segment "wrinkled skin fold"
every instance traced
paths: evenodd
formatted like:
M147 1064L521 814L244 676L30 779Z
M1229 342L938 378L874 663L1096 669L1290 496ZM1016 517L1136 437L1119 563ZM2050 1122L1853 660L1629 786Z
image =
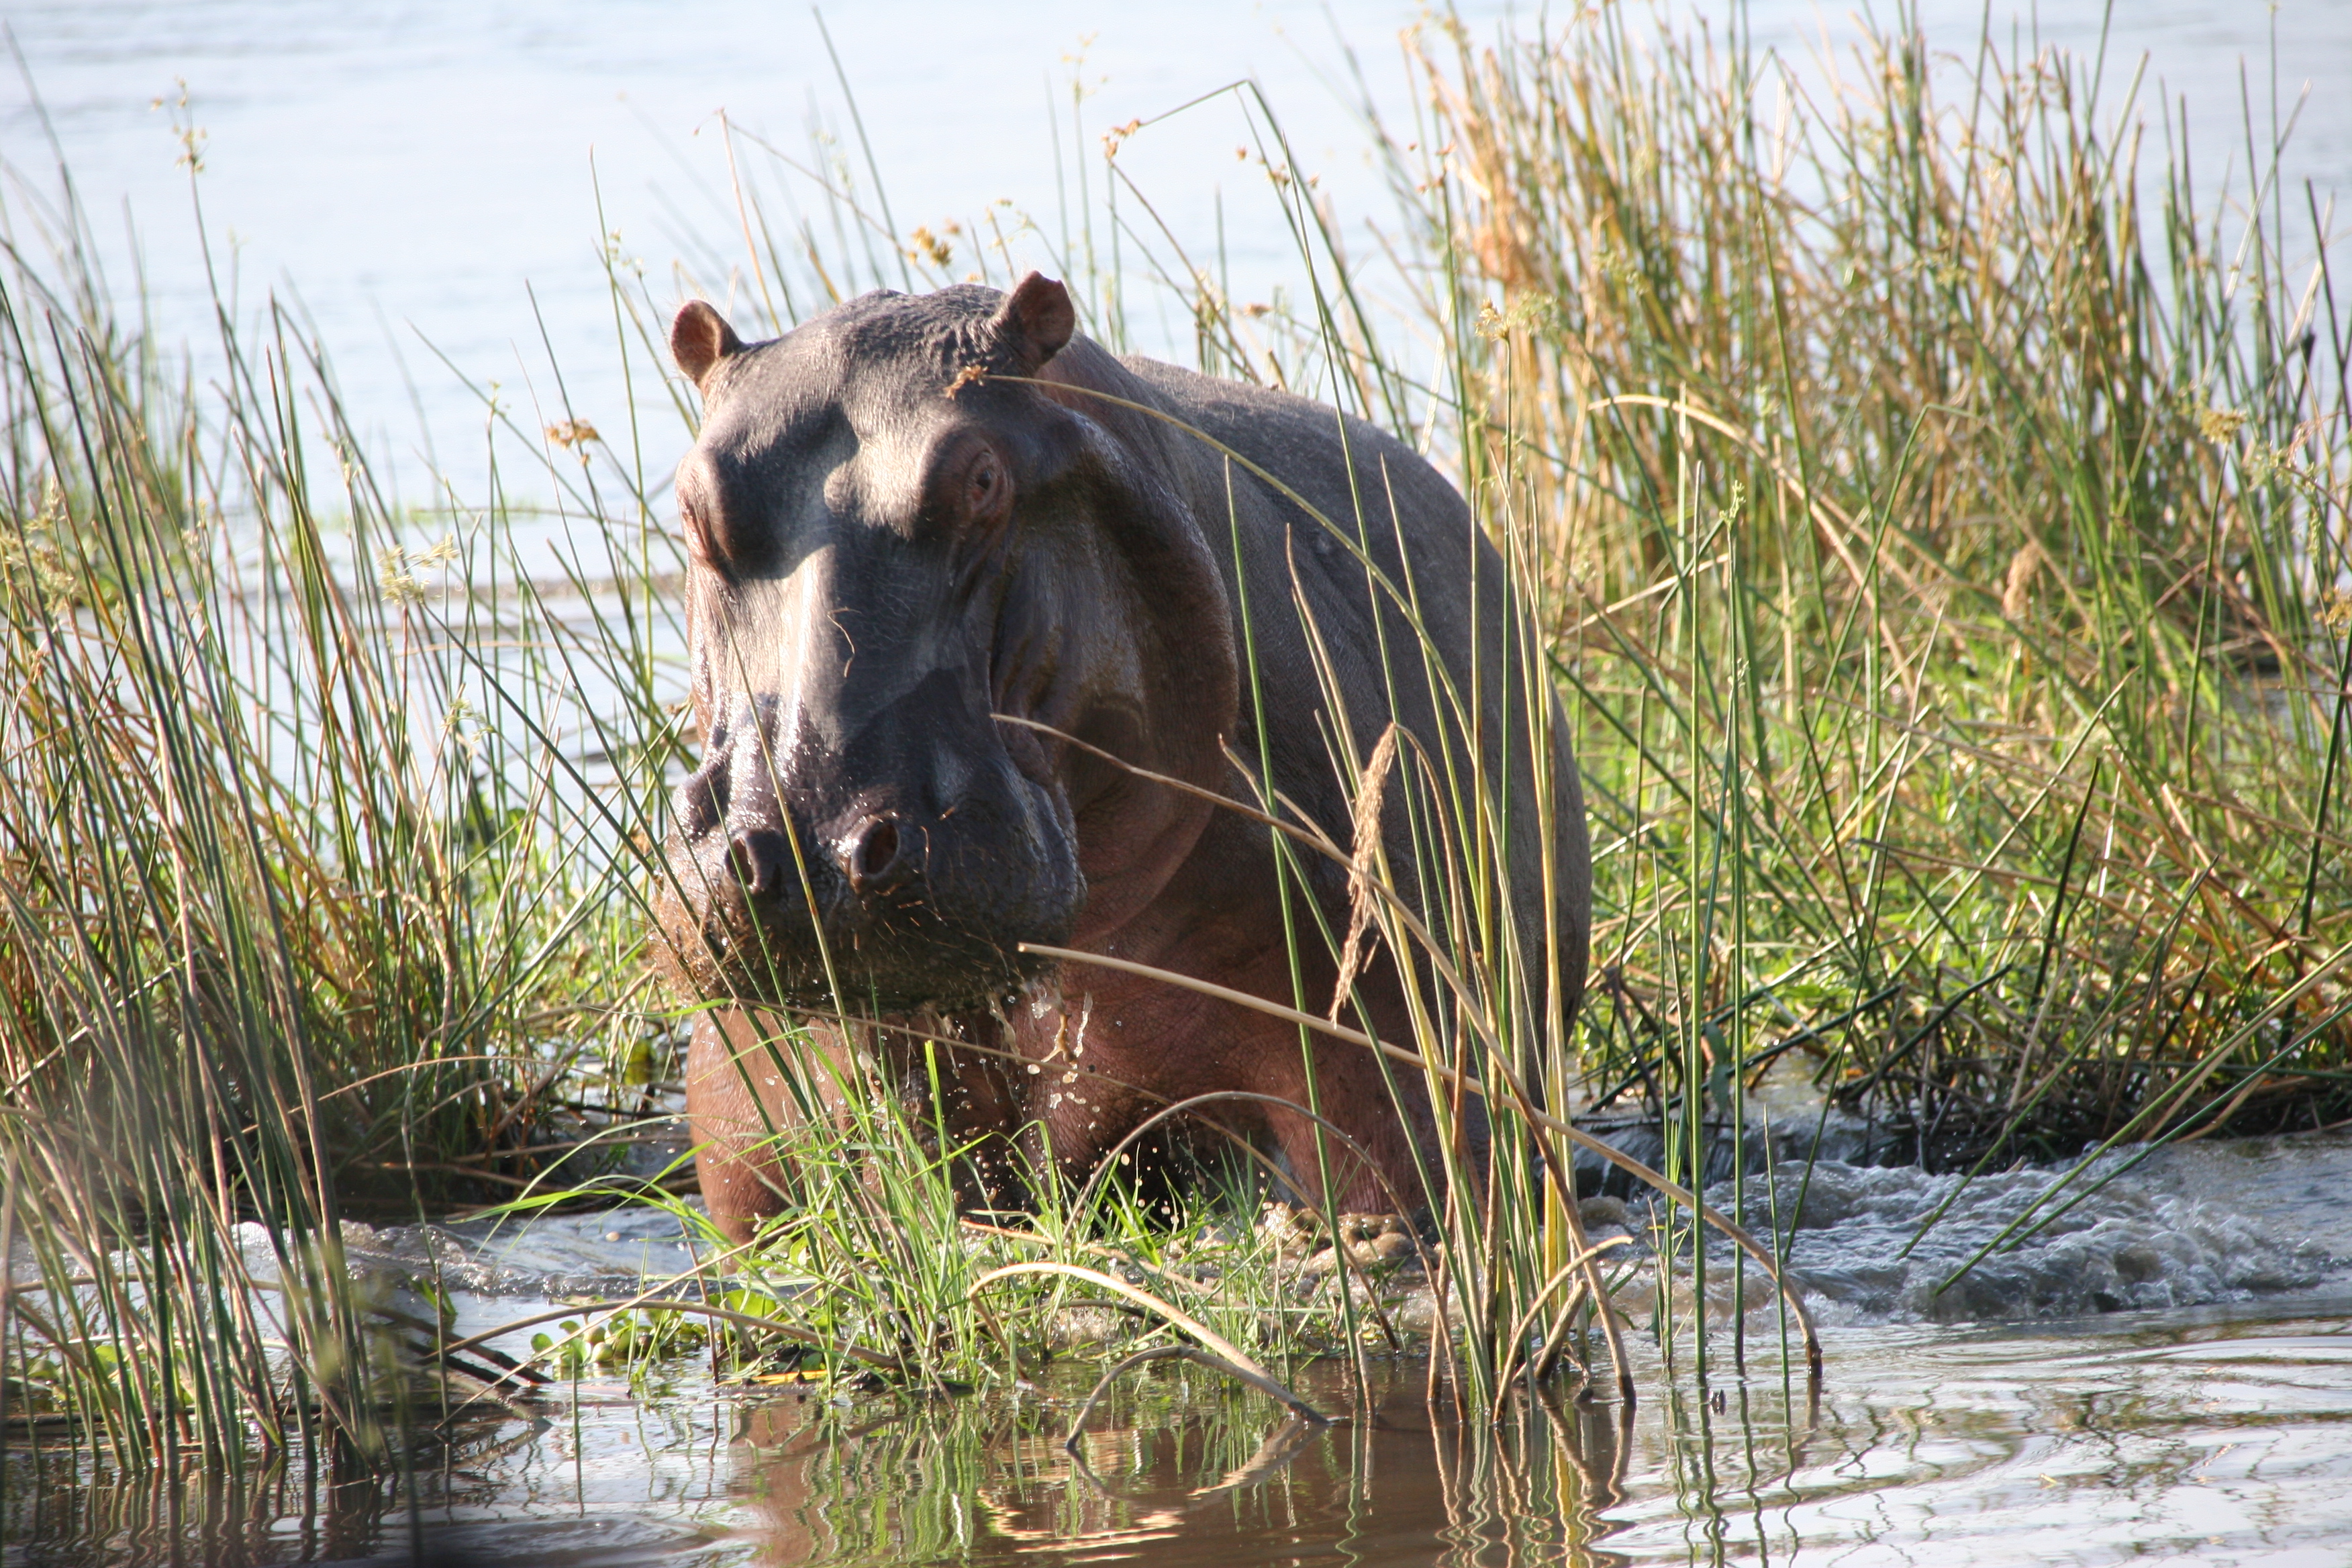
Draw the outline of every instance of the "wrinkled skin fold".
M1477 756L1493 785L1478 820L1501 868L1503 920L1547 997L1536 1015L1570 1019L1582 987L1589 928L1589 856L1576 772L1545 680L1529 679L1502 562L1448 484L1401 443L1318 404L1105 352L1078 334L1062 286L1033 274L1008 294L976 287L865 296L750 347L706 304L680 310L671 348L705 400L701 433L678 468L694 708L707 750L678 794L656 904L657 961L704 1011L689 1048L688 1104L712 1216L738 1237L782 1204L774 1130L837 1114L853 1053L881 1065L942 1132L983 1150L966 1174L971 1203L1017 1204L1024 1168L1084 1174L1117 1140L1169 1102L1233 1089L1304 1104L1309 1089L1370 1162L1317 1149L1311 1122L1253 1101L1219 1110L1219 1123L1267 1142L1311 1192L1327 1161L1343 1206L1382 1211L1425 1201L1413 1144L1428 1153L1437 1125L1418 1083L1391 1091L1370 1053L1322 1040L1307 1059L1296 1027L1192 991L1088 965L1050 972L1023 942L1108 954L1290 1004L1296 996L1275 854L1265 827L1133 770L1250 801L1264 780L1342 846L1355 843L1339 751L1359 768L1394 721L1436 776ZM1347 871L1310 858L1291 899L1306 1006L1328 1005L1349 913ZM1411 1039L1402 973L1377 945L1353 983L1353 1016L1386 1039ZM1411 782L1391 787L1380 823L1398 890L1420 902ZM1374 587L1357 552L1218 446L1276 476L1410 591L1422 631ZM833 1071L795 1073L782 1053L812 1051Z

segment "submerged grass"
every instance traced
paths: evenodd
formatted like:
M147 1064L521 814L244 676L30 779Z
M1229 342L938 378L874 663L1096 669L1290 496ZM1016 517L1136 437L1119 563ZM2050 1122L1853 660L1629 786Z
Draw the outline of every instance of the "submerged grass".
M2352 1113L2343 965L2352 949L2344 822L2352 336L2333 299L2326 215L2265 184L2201 216L2182 123L2156 180L2103 62L1979 45L1953 60L1898 29L1815 73L1615 5L1486 47L1447 21L1414 37L1424 121L1377 135L1403 216L1378 261L1351 260L1264 110L1244 96L1305 280L1283 308L1249 311L1168 245L1115 159L1056 247L1096 337L1124 345L1130 274L1173 288L1208 368L1291 382L1423 439L1502 548L1529 629L1507 654L1540 731L1561 696L1596 836L1594 973L1573 1041L1549 1001L1557 951L1519 951L1498 844L1509 800L1471 748L1330 736L1361 816L1404 813L1417 865L1388 865L1376 836L1299 819L1273 780L1248 801L1290 867L1336 856L1356 889L1347 926L1301 892L1297 942L1384 945L1415 978L1413 1037L1381 1043L1450 1118L1484 1095L1492 1161L1444 1139L1423 1314L1399 1327L1412 1273L1333 1213L1254 1225L1265 1182L1240 1162L1155 1205L1113 1179L992 1227L958 1213L951 1149L877 1083L828 1086L849 1116L793 1130L792 1205L761 1247L673 1285L711 1329L630 1310L547 1336L549 1365L698 1344L754 1376L791 1363L940 1386L1017 1385L1056 1344L1147 1349L1179 1311L1244 1364L1340 1352L1368 1401L1370 1361L1430 1331L1430 1387L1480 1413L1615 1339L1629 1272L1582 1232L1570 1114L1649 1128L1662 1254L1688 1257L1698 1301L1801 1344L1801 1306L1772 1306L1770 1256L1692 1245L1710 1182L1847 1128L1847 1153L1978 1170L2116 1142L2314 1124ZM340 1447L381 1465L446 1394L341 1262L341 1220L514 1199L517 1211L644 1185L587 1180L660 1100L678 1016L647 989L641 934L681 731L672 542L646 473L675 446L640 409L609 443L572 407L487 410L500 451L530 453L552 507L403 511L375 484L319 351L289 311L217 322L222 376L203 393L112 317L72 204L16 210L0 286L0 1141L5 1419L140 1468ZM799 167L819 195L802 216L730 127L744 315L771 331L857 289L1010 274L1008 237L898 236L838 157ZM663 301L614 253L618 353L657 365ZM1821 1091L1804 1126L1766 1128L1749 1094L1769 1072ZM1653 1331L1706 1358L1688 1296L1659 1290ZM1348 1026L1332 997L1295 996L1303 1032ZM1780 1212L1720 1215L1769 1237L1802 1206L1793 1185ZM1503 721L1450 694L1465 732ZM1411 611L1412 583L1367 583Z

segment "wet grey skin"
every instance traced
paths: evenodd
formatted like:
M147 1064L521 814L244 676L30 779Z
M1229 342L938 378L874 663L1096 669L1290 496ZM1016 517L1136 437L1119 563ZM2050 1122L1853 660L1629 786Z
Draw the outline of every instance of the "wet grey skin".
M1339 972L1305 909L1286 907L1265 828L1134 769L1245 801L1265 779L1341 845L1353 841L1352 806L1332 753L1344 738L1360 766L1393 721L1435 768L1461 770L1475 747L1498 785L1507 916L1562 1018L1573 1018L1587 959L1590 863L1576 770L1541 673L1531 679L1502 563L1455 491L1413 452L1374 428L1303 399L1108 353L1079 335L1062 285L1032 274L1008 294L980 287L856 298L766 343L746 346L708 304L687 305L672 328L672 353L704 396L705 422L677 480L686 542L692 703L708 749L679 793L656 908L659 960L686 993L718 1005L698 1023L688 1086L713 1214L736 1229L775 1205L772 1159L753 1147L796 1112L760 1038L763 1015L847 1015L882 1026L851 1029L917 1096L929 1090L920 1035L949 1041L940 1125L953 1136L1026 1139L1077 1174L1126 1131L1171 1100L1234 1089L1303 1104L1310 1093L1297 1029L1244 1007L1088 964L1049 973L1024 942L1118 956L1287 1004L1295 998L1285 921L1304 932L1297 965L1310 996L1330 997ZM1434 1135L1417 1084L1398 1103L1367 1052L1317 1046L1314 1094L1367 1156L1333 1179L1355 1206L1385 1210L1419 1185L1413 1145ZM1305 1173L1322 1167L1305 1119L1244 1107L1221 1118ZM1376 952L1355 983L1357 1014L1394 1040L1412 1028L1396 966ZM1398 785L1381 825L1401 894L1417 902L1413 841ZM1333 931L1349 928L1348 875L1309 857L1307 888ZM1019 1067L1082 1043L1089 1080L1066 1096ZM1411 583L1419 627L1371 584L1364 557L1392 584ZM851 1038L821 1024L809 1048L839 1056ZM1547 731L1550 752L1539 778L1528 736ZM1529 723L1528 690L1543 691L1545 724Z

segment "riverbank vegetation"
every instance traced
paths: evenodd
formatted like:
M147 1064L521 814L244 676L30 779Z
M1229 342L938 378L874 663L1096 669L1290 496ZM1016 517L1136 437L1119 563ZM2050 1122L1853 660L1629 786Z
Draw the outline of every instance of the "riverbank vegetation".
M1446 23L1414 36L1422 117L1370 130L1397 195L1368 247L1318 200L1255 100L1256 170L1299 234L1299 285L1275 301L1237 300L1154 224L1106 142L1082 232L1039 236L1106 342L1152 297L1187 311L1204 368L1286 383L1406 433L1457 477L1509 560L1535 632L1514 651L1522 679L1559 695L1583 769L1595 842L1594 977L1572 1051L1542 1051L1545 953L1515 951L1481 826L1487 781L1370 768L1379 737L1352 737L1356 788L1402 791L1445 898L1416 914L1350 842L1288 842L1356 868L1361 930L1428 977L1414 1052L1442 1094L1478 1079L1499 1134L1490 1181L1454 1181L1409 1262L1361 1237L1306 1270L1340 1216L1260 1230L1250 1166L1205 1173L1188 1202L1154 1206L1112 1180L989 1231L966 1223L920 1121L882 1110L801 1148L796 1209L757 1255L713 1253L706 1277L547 1338L546 1369L695 1344L727 1364L992 1387L1053 1347L1165 1332L1171 1308L1244 1359L1433 1348L1430 1386L1481 1410L1576 1356L1607 1366L1611 1299L1649 1299L1651 1331L1705 1358L1704 1301L1801 1348L1764 1279L1783 1214L1734 1209L1760 1255L1697 1247L1690 1201L1661 1203L1648 1251L1688 1259L1697 1294L1633 1287L1559 1185L1578 1120L1647 1127L1659 1175L1690 1192L1770 1151L1803 1161L1833 1122L1860 1157L1980 1171L2152 1139L2312 1127L2352 1116L2345 709L2352 647L2352 336L2327 270L2324 196L2204 178L2212 149L2115 62L1890 32L1813 72L1614 6L1492 44ZM205 385L112 307L78 209L17 202L0 289L0 1108L1 1420L140 1466L202 1453L241 1466L330 1443L380 1464L479 1384L530 1383L353 1278L341 1227L506 1202L669 1201L680 1173L623 1156L665 1126L682 1013L650 986L643 944L670 784L686 761L665 473L692 409L517 407L485 391L497 488L415 510L388 497L298 315L219 316ZM893 229L841 163L818 165L814 222L799 222L746 143L740 226L678 275L771 331L857 288L1010 279L1013 247ZM613 254L618 352L651 372L674 289ZM2238 167L2273 169L2275 146L2247 130Z
M1400 174L1422 192L1426 313L1454 323L1465 452L1549 592L1612 870L1605 987L1584 1042L1595 1086L1693 1089L1711 1067L1799 1049L1841 1103L1875 1121L1885 1155L1945 1166L2074 1155L2085 1142L2184 1130L2305 1128L2345 1114L2341 965L2352 931L2341 787L2347 612L2346 321L2326 264L2324 193L2196 183L2211 163L2273 170L2276 110L2198 135L2130 67L2004 42L1875 37L1809 85L1758 66L1733 40L1652 37L1617 12L1577 42L1485 48L1441 29L1421 58L1434 109Z

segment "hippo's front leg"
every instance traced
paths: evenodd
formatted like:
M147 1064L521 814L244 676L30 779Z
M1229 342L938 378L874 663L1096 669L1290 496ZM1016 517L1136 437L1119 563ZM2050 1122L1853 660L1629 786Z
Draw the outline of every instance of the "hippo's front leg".
M719 1007L702 1014L693 1027L687 1069L687 1108L706 1205L714 1224L732 1243L746 1241L762 1220L784 1211L791 1200L795 1137L820 1124L836 1137L852 1131L858 1110L851 1097L866 1101L869 1114L910 1116L918 1136L960 1152L953 1173L958 1203L967 1208L1017 1208L1028 1194L1013 1148L1024 1105L1009 1065L996 1054L962 1044L956 1037L968 1031L950 1021L930 1020L926 1026L863 1026L855 1045L841 1026L820 1018L790 1023L775 1012ZM871 1103L877 1091L888 1104Z
M783 1167L778 1158L782 1136L809 1120L786 1086L792 1078L825 1079L834 1075L799 1070L786 1053L795 1048L782 1017L743 1009L711 1009L701 1014L693 1025L687 1066L687 1102L690 1136L697 1150L699 1182L712 1223L732 1244L747 1241L760 1221L782 1211L786 1204ZM840 1110L838 1100L818 1111Z

